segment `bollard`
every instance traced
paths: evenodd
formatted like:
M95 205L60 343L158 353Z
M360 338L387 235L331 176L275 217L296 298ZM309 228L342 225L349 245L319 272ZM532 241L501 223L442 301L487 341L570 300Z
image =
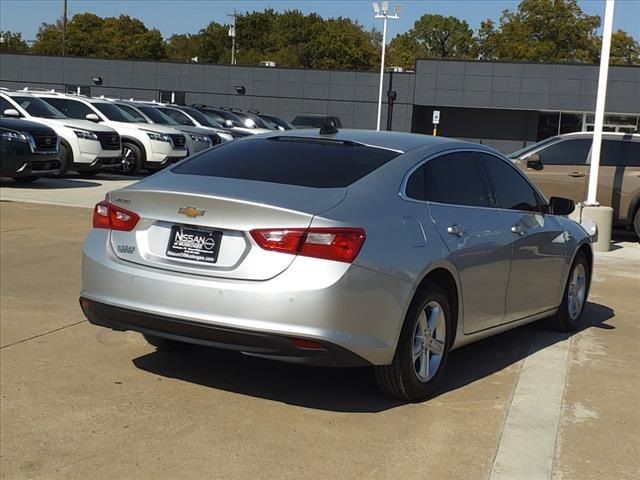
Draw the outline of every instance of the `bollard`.
M596 224L597 228L597 233L593 241L593 250L597 252L608 252L610 249L611 236L612 230L613 208L605 206L596 206L584 205L581 209L581 218L580 223L585 224L592 222Z

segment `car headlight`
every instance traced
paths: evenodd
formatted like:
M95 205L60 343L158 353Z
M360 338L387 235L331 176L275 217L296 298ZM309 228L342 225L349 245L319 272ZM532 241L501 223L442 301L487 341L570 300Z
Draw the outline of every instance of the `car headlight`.
M195 142L199 142L211 144L212 142L210 138L204 135L194 134L190 134L190 138Z
M98 139L97 135L92 132L88 131L80 130L74 130L75 135L79 138L81 139L92 140L97 141Z
M151 140L166 142L171 142L171 138L168 135L164 134L151 132L147 132L147 134Z
M254 120L250 118L246 118L243 123L244 123L245 127L250 128L256 128L256 124Z
M2 132L1 135L2 140L21 142L28 142L27 136L22 133L8 131L6 132Z

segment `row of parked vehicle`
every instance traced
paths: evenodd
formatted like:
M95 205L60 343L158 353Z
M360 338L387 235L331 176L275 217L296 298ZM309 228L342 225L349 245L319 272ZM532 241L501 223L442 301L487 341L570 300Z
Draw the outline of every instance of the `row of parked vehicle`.
M76 171L88 177L103 171L115 171L132 174L144 169L154 171L176 162L189 155L236 138L276 130L288 130L296 127L278 116L201 105L184 106L147 101L139 101L66 94L49 90L25 89L16 91L5 89L0 90L0 109L3 159L2 176L8 176L22 182L32 181L43 175L63 176L70 171ZM323 116L300 116L293 120L299 127L314 126ZM36 138L43 138L51 143L40 143ZM26 120L31 123L23 123L17 119Z

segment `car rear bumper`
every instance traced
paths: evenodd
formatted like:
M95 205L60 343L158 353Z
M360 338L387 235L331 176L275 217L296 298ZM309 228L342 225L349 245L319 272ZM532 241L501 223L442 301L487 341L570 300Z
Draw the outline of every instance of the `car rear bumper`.
M84 245L82 298L154 319L151 327L125 319L107 317L111 323L120 322L137 331L148 328L160 336L177 335L185 341L197 343L218 342L215 336L200 338L193 325L200 327L199 333L221 330L241 331L268 339L264 348L270 348L273 353L262 353L235 347L239 350L285 360L299 361L297 353L283 347L280 339L303 338L330 345L327 349L333 359L337 346L374 365L388 364L392 361L397 340L411 292L411 285L405 281L358 266L301 257L297 257L285 271L270 280L262 281L234 280L175 272L141 265L119 259L111 249L108 231L92 230ZM311 362L321 364L362 365L361 361L338 360ZM188 331L176 332L176 325L189 325ZM105 316L96 315L96 323Z
M310 347L298 347L291 338L270 334L260 333L222 327L196 322L160 316L112 306L80 297L80 303L86 317L92 324L120 331L129 330L169 339L213 347L240 351L244 353L296 363L321 366L369 366L369 362L346 349L326 342L317 342Z

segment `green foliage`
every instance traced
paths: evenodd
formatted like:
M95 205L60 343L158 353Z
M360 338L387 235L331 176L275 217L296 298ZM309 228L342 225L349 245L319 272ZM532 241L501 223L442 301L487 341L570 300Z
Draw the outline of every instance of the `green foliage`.
M504 10L498 24L488 19L481 23L476 35L465 21L440 15L426 14L419 18L408 32L397 35L387 47L387 65L412 69L419 58L437 58L548 62L598 62L601 42L596 33L600 23L600 17L586 15L575 0L522 0L516 11ZM236 33L237 63L241 65L256 65L263 60L275 61L279 66L290 67L373 70L378 68L382 38L378 30L367 31L357 22L342 17L325 19L314 13L307 15L298 10L276 11L271 8L260 12L248 12L238 15ZM68 55L104 58L190 61L194 56L202 63L230 63L232 38L228 36L230 26L212 22L196 34L175 34L165 41L157 29L149 29L139 20L125 15L103 18L90 13L73 15L67 26L66 51ZM31 52L39 54L60 55L62 51L62 22L51 24L42 23L31 50L19 33L2 32L7 42L0 44L0 52ZM611 63L640 65L640 46L636 40L620 29L612 36Z
M600 24L600 17L586 15L579 6L576 0L523 0L516 11L503 10L498 29L488 20L482 24L479 33L479 57L485 59L544 62L591 62L596 54L597 48L596 30Z
M301 60L302 66L310 68L370 70L379 65L378 52L369 34L362 29L361 25L346 18L327 19L322 26L322 31L306 44L303 50Z
M62 55L62 29L61 22L53 24L42 23L36 36L36 40L33 45L32 50L34 54L51 55Z
M476 49L472 30L466 22L450 16L446 17L441 15L425 14L415 22L413 28L406 33L396 36L389 45L389 65L400 66L406 69L413 68L417 59L424 58L438 58L469 59L474 57Z
M103 18L90 13L76 14L67 25L66 51L67 55L105 58L128 59L166 59L165 43L160 32L156 29L148 30L140 20L125 15ZM54 24L42 24L37 35L33 48L34 53L58 55L62 53L62 30L61 21Z
M228 27L219 24L215 22L211 22L207 27L201 30L197 36L194 36L197 44L197 55L200 62L207 63L230 63L231 53L231 39L228 35Z
M16 33L9 31L0 31L0 53L26 53L29 51L29 47L25 40L22 39L21 33Z
M610 64L640 65L640 43L623 30L618 30L612 34L610 57Z
M167 58L172 61L185 62L189 61L198 55L199 42L200 38L196 35L182 34L174 34L166 41L166 48Z

